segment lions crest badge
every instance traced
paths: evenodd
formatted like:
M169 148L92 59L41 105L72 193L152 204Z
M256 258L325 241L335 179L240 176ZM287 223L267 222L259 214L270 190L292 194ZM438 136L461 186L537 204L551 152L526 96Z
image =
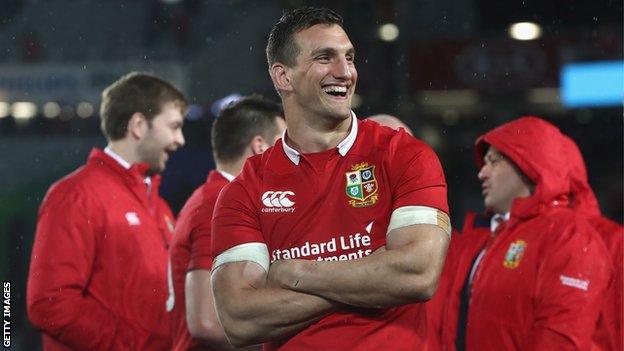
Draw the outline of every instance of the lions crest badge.
M511 244L508 250L505 255L505 258L503 262L503 267L510 269L514 269L518 267L525 251L527 245L525 241L521 240L517 240Z
M376 166L364 162L352 166L351 171L345 173L346 179L346 195L351 199L348 203L354 207L362 207L374 205L378 200L378 184L375 173Z

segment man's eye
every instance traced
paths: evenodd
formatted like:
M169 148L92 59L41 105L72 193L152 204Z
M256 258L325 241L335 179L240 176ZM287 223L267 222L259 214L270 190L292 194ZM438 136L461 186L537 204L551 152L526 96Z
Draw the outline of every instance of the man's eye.
M485 159L485 163L492 165L494 165L500 161L502 159L493 157L489 157Z

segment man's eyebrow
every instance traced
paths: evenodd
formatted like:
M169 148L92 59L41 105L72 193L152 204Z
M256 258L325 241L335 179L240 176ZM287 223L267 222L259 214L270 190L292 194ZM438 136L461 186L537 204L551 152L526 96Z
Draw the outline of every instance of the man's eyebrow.
M324 48L319 48L314 50L311 52L311 56L315 56L321 54L331 55L335 55L337 54L337 50L333 48L327 47L322 47ZM346 54L349 55L354 55L356 50L352 47L347 50Z
M311 56L315 56L321 54L328 54L332 55L336 54L336 50L332 48L325 47L323 48L319 48L312 51Z

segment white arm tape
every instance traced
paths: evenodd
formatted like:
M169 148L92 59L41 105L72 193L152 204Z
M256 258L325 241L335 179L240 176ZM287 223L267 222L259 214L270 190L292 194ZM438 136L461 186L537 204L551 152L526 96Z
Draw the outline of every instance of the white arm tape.
M395 229L417 224L432 224L437 226L444 230L450 237L451 233L451 229L450 220L447 214L435 208L424 206L404 206L393 210L387 232L389 232Z
M256 263L262 267L267 273L269 269L269 252L266 244L257 242L254 242L237 245L221 253L214 259L212 271L214 272L219 266L227 263L249 261Z

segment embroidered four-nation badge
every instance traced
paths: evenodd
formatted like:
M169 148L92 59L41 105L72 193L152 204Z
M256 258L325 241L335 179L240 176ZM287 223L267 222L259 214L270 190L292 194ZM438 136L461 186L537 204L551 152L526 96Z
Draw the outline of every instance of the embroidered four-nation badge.
M378 200L378 183L375 174L376 165L369 165L369 163L363 162L352 166L351 171L345 173L346 179L346 194L351 200L348 201L349 205L356 207L362 207L374 205Z
M524 253L527 245L525 241L521 240L517 240L511 244L508 250L505 255L505 258L503 262L503 266L509 269L513 269L517 268Z

